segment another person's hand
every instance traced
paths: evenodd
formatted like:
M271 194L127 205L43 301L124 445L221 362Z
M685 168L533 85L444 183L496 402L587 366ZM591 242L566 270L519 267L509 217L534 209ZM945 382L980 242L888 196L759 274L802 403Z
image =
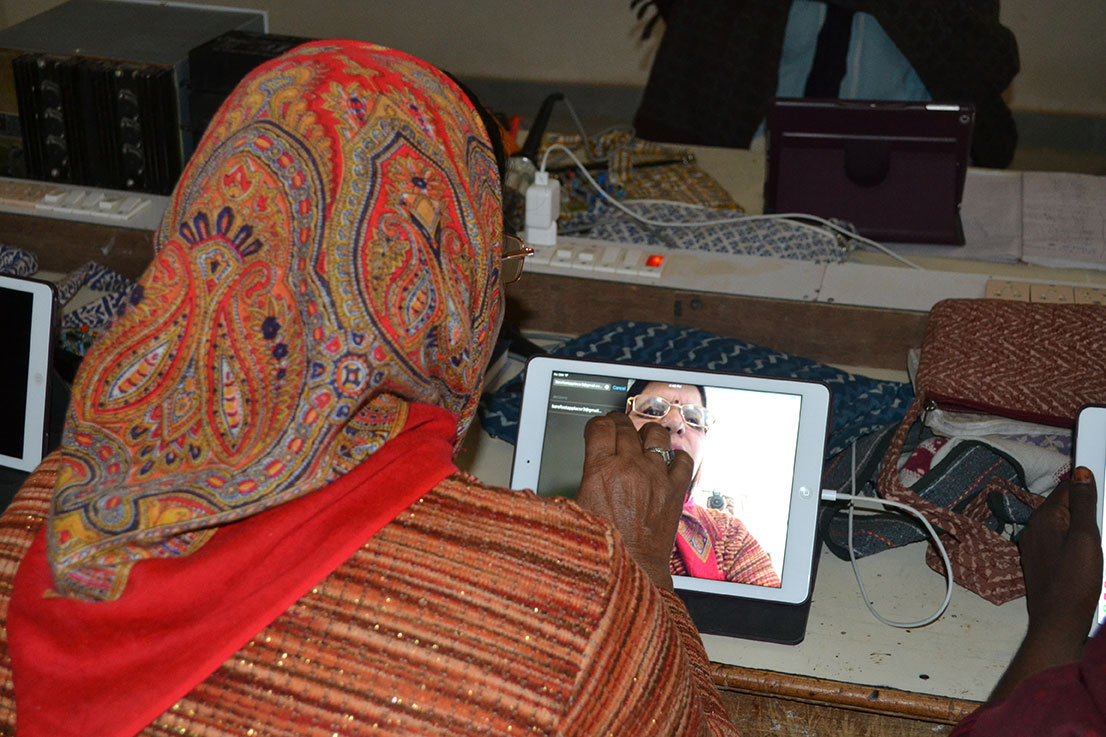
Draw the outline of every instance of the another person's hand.
M1097 494L1093 475L1086 468L1076 468L1070 481L1060 484L1033 514L1019 542L1027 595L1030 633L1047 630L1055 639L1063 636L1077 658L1090 626L1102 581L1102 543L1096 519Z
M1096 517L1097 495L1094 478L1087 468L1079 467L1073 472L1071 480L1061 483L1032 515L1019 541L1025 584L1029 621L1025 640L991 697L994 701L1004 697L1022 680L1044 669L1078 660L1091 625L1102 582L1102 545Z
M605 416L591 418L585 429L585 458L582 481L575 501L585 510L609 519L618 530L630 554L655 585L669 590L673 588L669 562L681 511L693 472L693 461L685 451L678 451L669 465L660 454L645 449L652 448L670 449L669 431L659 424L651 421L638 431L625 413L613 412Z

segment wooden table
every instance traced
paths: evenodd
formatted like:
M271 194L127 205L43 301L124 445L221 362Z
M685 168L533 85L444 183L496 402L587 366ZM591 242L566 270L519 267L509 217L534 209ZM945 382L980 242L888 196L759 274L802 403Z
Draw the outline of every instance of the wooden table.
M699 328L722 336L736 338L820 361L903 371L908 350L921 344L926 318L926 313L844 305L761 298L583 279L551 274L526 273L522 280L508 288L508 315L522 330L581 334L607 323L623 320L663 322Z

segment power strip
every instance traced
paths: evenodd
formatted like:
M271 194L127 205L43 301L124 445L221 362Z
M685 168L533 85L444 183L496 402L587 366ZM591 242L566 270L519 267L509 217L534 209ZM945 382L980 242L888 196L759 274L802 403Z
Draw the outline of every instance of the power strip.
M981 273L919 271L899 266L885 266L847 262L827 264L759 256L667 249L562 235L555 246L535 247L535 256L527 260L526 270L539 273L722 294L927 312L940 300L951 298L1009 297L1042 302L1077 302L1106 304L1106 290L1085 285L1037 282L1009 282Z
M1106 305L1106 288L1090 287L1083 285L1055 284L1051 283L1014 281L991 279L986 286L986 296L991 298L1040 303L1057 303Z
M165 196L60 183L56 183L0 177L0 211L20 214L145 230L157 230L162 216L171 199Z
M943 274L940 280L908 268L845 263L828 264L750 255L667 249L573 237L560 237L556 246L536 249L535 257L528 259L526 270L543 273L731 295L801 301L822 302L927 311L939 300L951 297L983 297L987 275Z

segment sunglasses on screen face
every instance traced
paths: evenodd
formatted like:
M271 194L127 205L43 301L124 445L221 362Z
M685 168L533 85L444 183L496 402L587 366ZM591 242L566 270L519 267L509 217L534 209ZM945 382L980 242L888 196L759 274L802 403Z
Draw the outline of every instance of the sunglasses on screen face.
M627 399L627 407L630 413L656 421L663 419L674 408L678 409L686 425L706 431L715 420L714 416L704 407L693 404L685 404L675 405L662 397L639 395Z
M526 257L533 255L533 249L527 246L524 241L515 236L504 233L503 238L503 250L501 256L500 272L502 284L506 285L518 281L522 274Z

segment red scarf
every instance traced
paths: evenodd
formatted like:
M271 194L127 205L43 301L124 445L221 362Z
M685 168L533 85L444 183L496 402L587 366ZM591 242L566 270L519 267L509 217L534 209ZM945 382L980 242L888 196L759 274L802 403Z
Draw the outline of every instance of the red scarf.
M8 616L8 633L20 737L128 737L138 732L196 686L279 615L347 559L383 526L454 470L451 460L455 418L440 408L413 404L404 430L353 471L323 489L225 527L185 562L170 559L152 560L135 567L123 597L110 602L89 602L49 595L54 586L46 556L45 529L39 533L18 571ZM372 494L372 490L389 488L390 494Z

